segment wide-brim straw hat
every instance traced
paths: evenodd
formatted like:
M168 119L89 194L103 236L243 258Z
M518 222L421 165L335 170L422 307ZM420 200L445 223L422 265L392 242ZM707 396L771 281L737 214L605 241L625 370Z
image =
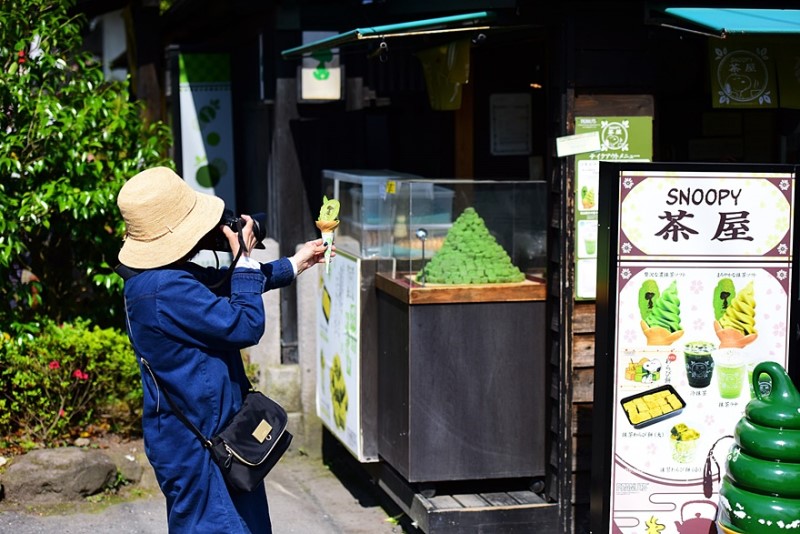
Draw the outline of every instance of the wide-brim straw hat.
M219 224L224 208L224 201L218 197L193 190L183 179L167 167L155 167L139 173L125 183L118 194L117 203L126 224L126 237L118 256L122 264L132 268L146 269L164 266L175 262L186 256L205 235Z

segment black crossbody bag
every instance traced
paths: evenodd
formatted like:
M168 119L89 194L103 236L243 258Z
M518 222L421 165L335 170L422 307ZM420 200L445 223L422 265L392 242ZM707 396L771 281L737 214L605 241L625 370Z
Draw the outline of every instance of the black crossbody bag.
M248 383L249 387L240 409L218 434L210 437L204 436L175 403L166 389L162 387L155 373L144 358L139 358L153 379L159 392L163 392L172 410L179 419L198 439L218 466L229 487L234 490L242 492L250 492L258 486L286 452L293 438L292 434L287 430L288 416L284 408L278 403L255 389ZM115 270L126 280L138 272L121 264ZM128 317L127 302L125 302L126 322L131 343L135 347Z
M282 406L262 393L251 387L244 399L241 408L219 433L211 437L205 437L176 405L166 390L160 384L155 374L147 361L141 357L142 363L154 380L159 390L163 392L172 410L179 419L197 438L211 455L229 486L233 489L242 492L250 492L258 486L277 463L289 447L293 437L287 429L288 415Z

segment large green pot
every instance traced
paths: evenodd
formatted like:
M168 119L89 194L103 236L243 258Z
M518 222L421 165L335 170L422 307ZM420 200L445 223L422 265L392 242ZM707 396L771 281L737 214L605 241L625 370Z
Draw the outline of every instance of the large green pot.
M788 532L800 532L800 395L783 368L775 362L762 362L753 369L753 384L756 397L746 405L745 416L737 424L735 430L736 445L732 447L727 459L727 470L720 489L718 526L731 532L744 532L748 534L784 534ZM762 373L768 374L772 388L766 393L760 390L758 382Z
M753 423L742 417L735 427L735 439L740 448L748 454L764 460L783 462L793 462L800 463L800 430L786 430L767 427Z
M752 456L741 450L739 446L734 445L729 454L727 462L727 475L733 484L742 489L766 495L778 495L785 498L800 499L800 463L780 462L765 460Z
M771 534L791 532L800 532L800 500L756 493L737 487L728 476L725 476L720 490L719 523L749 534Z

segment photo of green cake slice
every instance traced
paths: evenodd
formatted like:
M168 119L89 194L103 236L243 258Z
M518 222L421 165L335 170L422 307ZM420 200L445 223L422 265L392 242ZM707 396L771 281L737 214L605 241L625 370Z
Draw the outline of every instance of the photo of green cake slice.
M417 281L422 281L424 276L425 283L451 284L482 284L523 282L526 276L513 264L509 255L489 231L484 222L474 208L467 208L456 220L448 232L442 246L420 272L416 276Z

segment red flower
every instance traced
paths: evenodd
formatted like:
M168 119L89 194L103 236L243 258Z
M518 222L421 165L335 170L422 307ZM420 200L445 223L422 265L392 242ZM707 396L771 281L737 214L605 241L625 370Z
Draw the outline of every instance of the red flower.
M64 417L66 414L66 412L62 409L60 409L58 413L59 417Z
M72 376L80 380L87 380L89 377L87 373L85 373L79 369L76 369L72 374Z
M49 368L53 370L60 368L60 363L54 360L49 363Z
M24 50L20 50L18 53L18 63L21 64L25 63L25 52Z

